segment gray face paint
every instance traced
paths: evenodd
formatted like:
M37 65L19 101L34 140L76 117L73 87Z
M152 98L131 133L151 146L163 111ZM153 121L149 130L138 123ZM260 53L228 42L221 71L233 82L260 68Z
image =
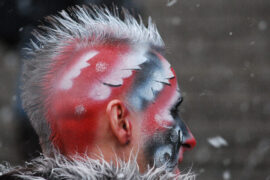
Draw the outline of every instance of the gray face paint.
M163 89L165 85L170 85L169 80L169 79L174 78L174 75L171 70L170 67L169 63L167 64L163 64L166 62L161 61L159 57L154 53L150 51L145 54L146 61L145 59L142 64L139 65L140 69L137 72L132 89L132 90L129 95L129 101L133 106L137 110L143 110L147 108L148 104L154 101L158 95Z
M181 130L180 126L177 125L163 132L158 133L158 131L147 143L147 148L146 152L148 158L152 157L154 161L151 163L153 164L157 167L159 167L165 164L166 164L167 170L172 171L178 163L178 159L179 149L183 142L183 134Z
M183 134L179 126L177 126L177 127L173 129L171 133L170 140L174 143L178 143L178 142L182 143L183 141Z
M165 163L169 163L170 160L172 156L173 147L170 143L169 145L159 147L156 151L154 157L155 165L159 167L165 164Z
M162 64L166 61L161 60L158 55L152 52L146 53L147 60L139 66L141 68L135 75L133 85L129 94L128 95L128 101L134 108L136 110L140 112L145 111L149 108L151 108L145 117L145 121L150 121L146 123L145 131L151 128L151 132L145 141L144 148L145 159L150 163L148 164L158 167L162 166L166 164L168 170L172 171L178 163L178 160L181 160L183 149L180 148L182 144L184 148L189 145L184 143L192 137L184 123L178 115L178 107L181 103L183 99L174 80L174 76L169 76L171 71L170 66ZM164 90L169 90L170 94L162 93L164 88ZM173 81L173 85L169 83ZM179 155L181 152L181 158Z

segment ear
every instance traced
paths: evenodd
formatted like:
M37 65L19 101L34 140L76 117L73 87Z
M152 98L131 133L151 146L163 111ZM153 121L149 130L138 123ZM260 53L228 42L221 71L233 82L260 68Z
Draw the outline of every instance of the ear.
M115 135L119 142L124 145L129 143L131 139L132 128L131 124L127 118L128 113L126 108L122 102L123 101L117 100L111 100L108 104L106 109L106 113L109 120L110 126L114 135Z

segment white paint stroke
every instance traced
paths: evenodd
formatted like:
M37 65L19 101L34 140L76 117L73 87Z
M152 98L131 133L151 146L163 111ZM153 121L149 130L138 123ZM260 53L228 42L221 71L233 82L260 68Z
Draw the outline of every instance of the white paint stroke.
M162 63L164 67L165 72L164 73L166 79L170 79L174 77L174 75L171 69L171 65L167 60L163 60L165 61L162 61Z
M119 61L119 63L115 66L113 71L103 78L100 80L103 82L110 85L119 86L123 84L123 79L126 78L130 77L132 74L132 70L136 70L140 69L140 65L147 61L147 59L145 56L146 51L148 48L144 46L140 47L136 46L138 47L134 47L133 50L125 55L123 55Z
M83 105L79 105L75 107L75 112L77 115L81 115L82 114L86 111Z
M94 99L95 100L103 100L107 99L110 95L111 94L111 90L110 87L99 82L96 82L98 83L94 85L91 89L89 94L90 98Z
M86 62L98 54L98 52L93 50L92 50L81 56L77 63L73 66L69 72L65 75L60 84L60 88L67 90L71 88L73 84L72 80L80 75L82 69L87 67L90 66L90 63Z

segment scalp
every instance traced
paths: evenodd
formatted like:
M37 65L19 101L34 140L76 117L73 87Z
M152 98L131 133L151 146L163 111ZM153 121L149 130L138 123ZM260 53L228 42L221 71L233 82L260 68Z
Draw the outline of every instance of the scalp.
M125 10L123 12L125 18L122 21L117 14L110 13L108 9L88 6L76 6L66 11L62 11L56 16L51 16L46 18L49 25L45 26L40 26L39 30L34 31L34 35L35 39L31 41L30 46L26 49L27 57L24 61L22 76L22 95L21 93L23 107L27 113L33 126L39 137L45 153L50 153L52 137L57 139L56 133L52 132L52 127L49 122L62 105L70 104L74 111L62 109L67 112L64 116L83 114L86 108L79 103L73 103L85 98L83 95L87 89L83 88L87 78L88 80L88 86L95 81L99 81L103 85L99 85L104 92L108 91L107 86L119 86L124 84L123 79L130 76L130 72L126 71L122 71L123 78L116 73L108 73L112 78L106 78L106 76L97 76L102 79L96 79L96 74L102 74L107 67L100 59L95 62L93 66L97 67L92 74L90 72L88 59L94 60L98 56L97 52L103 55L97 47L106 47L120 48L124 43L126 47L132 47L134 53L129 55L131 63L127 63L123 66L115 64L115 68L119 70L134 70L138 69L138 65L144 62L144 58L140 58L138 62L135 57L138 53L142 55L146 51L151 47L158 49L163 49L164 45L162 40L155 26L149 17L148 27L134 18ZM96 100L104 100L104 93L100 96L98 91L92 93L92 97ZM56 92L67 90L74 86L75 88L68 94ZM72 80L78 78L82 85L78 86ZM106 53L112 57L118 53ZM126 53L124 50L120 50L122 55ZM50 108L52 113L48 113ZM88 90L88 95L91 94Z

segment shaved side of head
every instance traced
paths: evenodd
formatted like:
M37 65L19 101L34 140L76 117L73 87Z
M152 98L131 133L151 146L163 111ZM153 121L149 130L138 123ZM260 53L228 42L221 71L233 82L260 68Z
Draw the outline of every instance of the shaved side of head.
M148 27L144 26L142 22L139 22L134 18L125 10L123 12L125 18L122 21L117 14L112 14L109 10L96 7L84 6L78 6L67 11L61 11L58 16L52 16L45 18L49 22L49 26L42 26L40 30L35 31L34 34L36 41L32 41L30 47L25 50L28 52L28 58L24 60L23 73L22 98L23 106L27 113L33 126L39 137L44 153L49 154L55 145L58 149L84 149L84 142L91 140L94 142L96 122L98 111L102 110L109 99L119 97L125 97L127 103L131 105L138 110L142 109L157 93L172 75L169 73L158 71L158 69L162 70L161 63L157 61L154 68L150 65L151 57L154 53L154 49L164 49L164 44L155 26L149 17ZM153 77L144 84L138 82L147 76L145 73L137 74L140 72L154 72ZM166 74L165 79L157 77L163 75L162 72ZM70 132L74 133L74 136L70 136ZM79 136L80 142L73 143L77 141Z

